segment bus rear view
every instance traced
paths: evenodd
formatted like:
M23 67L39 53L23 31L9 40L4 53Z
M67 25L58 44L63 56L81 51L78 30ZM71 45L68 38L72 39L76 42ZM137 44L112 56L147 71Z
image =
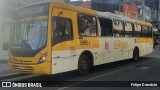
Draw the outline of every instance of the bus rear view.
M14 15L13 18L13 22L11 30L10 41L10 51L9 53L10 69L15 70L16 70L27 73L42 73L49 74L51 73L50 66L50 53L48 53L50 49L51 48L48 48L50 44L46 42L48 42L48 23L49 9L50 3L42 3L44 4L40 4L23 7L19 9L16 10Z

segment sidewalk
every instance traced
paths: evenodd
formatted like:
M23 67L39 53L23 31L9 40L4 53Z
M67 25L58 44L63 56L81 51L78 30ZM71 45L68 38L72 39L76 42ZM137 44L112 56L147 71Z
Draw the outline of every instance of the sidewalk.
M9 60L1 60L0 63L0 72L3 71L9 70L8 61Z
M3 64L8 63L8 60L0 60L0 64Z

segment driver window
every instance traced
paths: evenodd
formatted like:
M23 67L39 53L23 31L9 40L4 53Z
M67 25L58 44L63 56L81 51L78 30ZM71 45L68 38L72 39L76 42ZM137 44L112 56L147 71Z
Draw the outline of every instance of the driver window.
M71 25L72 27L71 20L70 19L59 17L54 17L53 24L53 31L52 35L53 33L53 38L59 37L62 38L72 37L73 36L72 33L72 29Z
M65 41L73 40L73 36L72 23L71 19L62 17L53 17L53 22L51 23L53 23L52 27L53 25L52 29L53 27L52 38L52 45L58 44L59 43Z

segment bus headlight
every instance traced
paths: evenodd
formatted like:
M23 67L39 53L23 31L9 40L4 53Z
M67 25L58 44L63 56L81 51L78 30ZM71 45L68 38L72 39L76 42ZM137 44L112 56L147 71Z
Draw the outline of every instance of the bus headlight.
M44 53L41 57L38 62L38 64L41 64L45 62L46 60L46 58L48 53L46 53L48 52Z

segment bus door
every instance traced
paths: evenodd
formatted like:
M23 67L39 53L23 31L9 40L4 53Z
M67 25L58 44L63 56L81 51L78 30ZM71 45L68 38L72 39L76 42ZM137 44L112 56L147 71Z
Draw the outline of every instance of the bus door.
M74 40L73 35L73 11L68 10L60 8L53 8L52 13L52 74L57 73L63 72L70 71L74 69L73 66L73 61L75 53L75 47L73 41Z

